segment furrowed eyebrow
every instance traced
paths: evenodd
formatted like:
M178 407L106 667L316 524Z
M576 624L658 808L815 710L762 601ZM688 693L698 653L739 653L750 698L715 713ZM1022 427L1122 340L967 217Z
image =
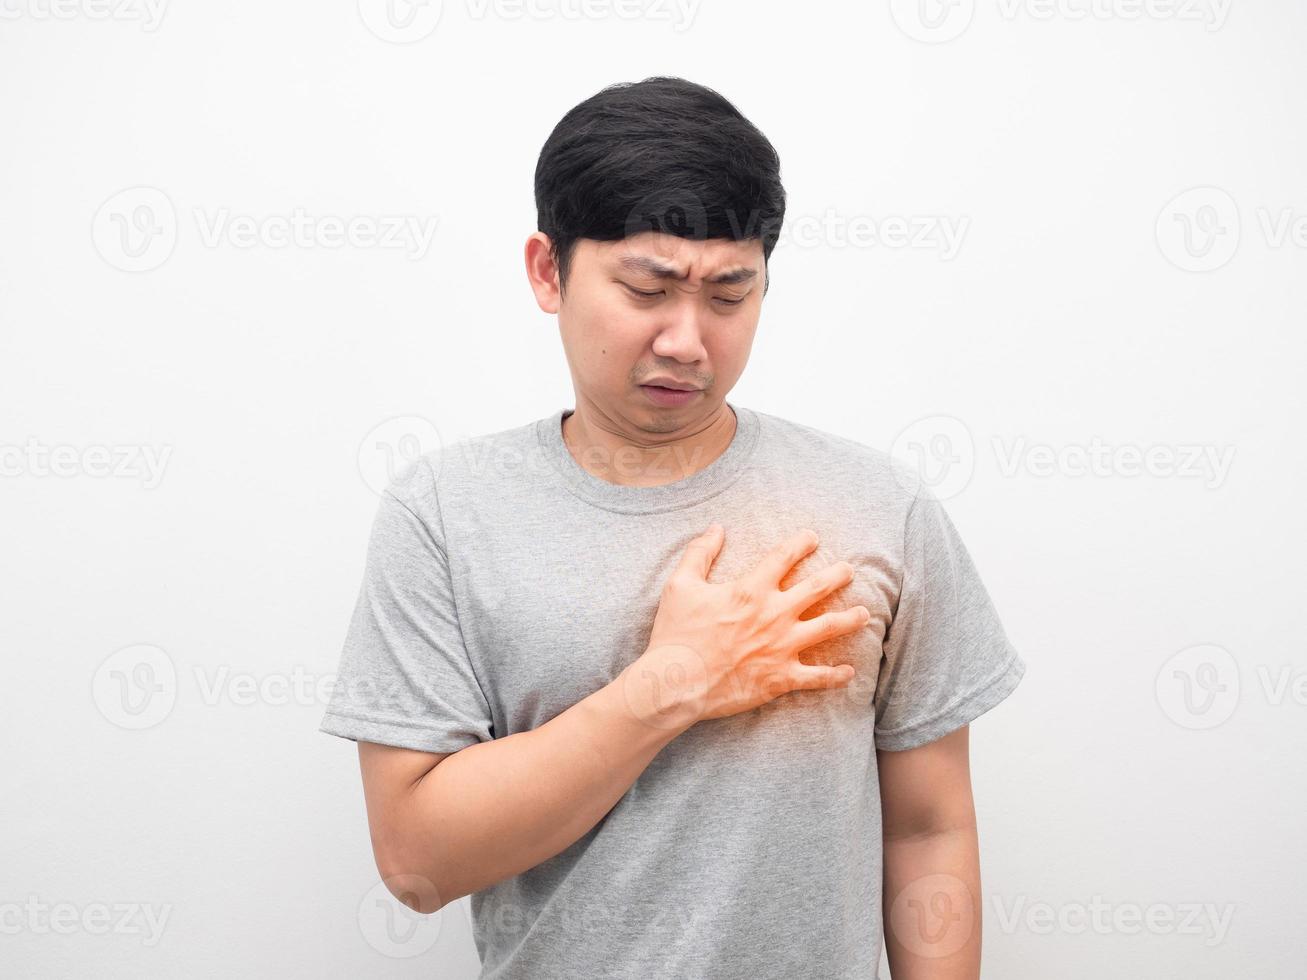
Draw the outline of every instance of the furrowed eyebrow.
M625 256L619 260L620 265L633 272L646 274L659 279L681 279L685 278L674 269L652 258L641 256ZM738 266L705 278L707 283L731 285L748 282L756 278L758 272L750 267Z

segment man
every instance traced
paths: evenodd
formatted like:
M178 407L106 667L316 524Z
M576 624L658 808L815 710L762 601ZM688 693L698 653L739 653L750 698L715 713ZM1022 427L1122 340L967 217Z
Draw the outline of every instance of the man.
M604 90L567 112L542 148L534 179L540 229L525 244L526 271L540 308L557 315L577 405L514 429L463 441L421 458L391 483L375 519L364 579L322 731L358 741L374 857L389 890L423 913L469 894L483 978L873 978L884 942L895 980L979 977L980 866L968 768L968 723L1010 694L1025 671L950 520L922 481L878 450L725 400L747 363L785 202L773 146L720 94L678 78L656 78Z

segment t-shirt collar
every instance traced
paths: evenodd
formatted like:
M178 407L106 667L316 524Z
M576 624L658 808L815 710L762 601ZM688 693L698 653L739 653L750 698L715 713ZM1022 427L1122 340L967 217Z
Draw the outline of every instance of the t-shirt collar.
M542 450L551 464L551 468L575 495L590 503L608 510L624 513L652 513L681 509L707 500L733 483L744 469L758 441L760 426L757 412L726 400L727 407L736 415L736 429L731 442L721 454L705 467L685 478L664 485L641 487L616 484L590 473L572 455L563 439L562 422L574 409L560 408L536 423L537 435ZM674 469L677 463L676 448L671 448L667 455L666 468Z

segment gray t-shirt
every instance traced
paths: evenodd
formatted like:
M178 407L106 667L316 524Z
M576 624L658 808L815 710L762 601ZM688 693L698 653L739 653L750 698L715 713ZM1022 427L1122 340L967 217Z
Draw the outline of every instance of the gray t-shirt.
M686 479L650 488L615 485L589 473L572 457L561 437L566 408L531 423L429 452L395 477L376 512L363 581L322 732L441 754L538 726L610 682L646 648L662 587L690 540L718 521L726 538L708 579L727 582L753 568L766 552L800 527L814 528L821 543L780 582L783 588L833 562L849 560L857 569L853 582L815 605L808 615L863 603L874 613L871 625L804 651L805 663L854 663L858 675L846 689L791 692L742 715L702 721L669 742L597 826L552 859L470 896L484 980L546 980L577 977L766 980L869 978L876 975L882 944L882 839L876 750L904 750L930 742L972 721L1011 693L1026 672L950 519L917 475L878 449L727 401L738 422L732 442L718 458Z

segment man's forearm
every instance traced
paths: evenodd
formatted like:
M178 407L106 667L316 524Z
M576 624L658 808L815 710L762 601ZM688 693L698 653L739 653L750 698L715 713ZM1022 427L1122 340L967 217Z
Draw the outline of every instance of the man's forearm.
M400 854L392 854L382 875L411 875L434 885L440 906L526 870L561 852L595 826L614 806L663 747L693 723L681 706L667 703L667 688L652 681L647 672L658 673L658 664L645 656L627 668L617 679L535 729L472 745L448 757L414 784L404 803L404 843ZM424 913L436 910L423 895Z
M885 945L893 980L980 980L982 910L981 906L978 839L974 823L968 826L885 840L883 849L884 871L883 904Z

